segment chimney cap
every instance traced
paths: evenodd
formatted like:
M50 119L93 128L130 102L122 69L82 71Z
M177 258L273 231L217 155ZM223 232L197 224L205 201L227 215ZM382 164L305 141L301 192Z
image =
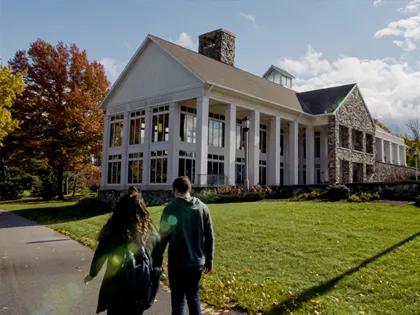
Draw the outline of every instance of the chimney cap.
M199 38L204 38L202 37L208 36L212 34L219 33L226 33L234 37L235 39L236 37L237 36L233 33L225 29L221 28L219 29L205 33L206 34L199 35Z

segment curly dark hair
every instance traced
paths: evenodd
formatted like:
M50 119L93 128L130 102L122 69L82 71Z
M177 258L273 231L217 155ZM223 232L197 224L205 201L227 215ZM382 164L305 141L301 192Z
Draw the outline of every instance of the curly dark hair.
M98 236L98 240L101 241L111 238L119 239L124 242L128 242L132 241L144 243L147 233L151 227L151 219L144 200L140 192L134 192L132 195L128 194L122 197L118 202L112 215L108 221L103 227Z

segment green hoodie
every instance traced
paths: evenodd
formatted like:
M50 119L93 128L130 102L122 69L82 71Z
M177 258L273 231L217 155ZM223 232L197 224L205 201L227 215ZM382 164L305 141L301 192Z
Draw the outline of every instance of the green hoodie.
M206 264L212 263L214 248L214 238L211 217L208 207L198 199L194 197L182 198L176 198L166 206L163 212L160 225L161 243L162 254L164 252L169 241L169 268L184 269L204 266Z

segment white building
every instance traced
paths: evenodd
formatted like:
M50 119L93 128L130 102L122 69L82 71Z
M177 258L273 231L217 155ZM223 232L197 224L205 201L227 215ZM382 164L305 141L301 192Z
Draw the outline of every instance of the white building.
M289 185L373 180L375 160L405 165L405 145L401 139L375 127L357 85L353 84L302 93L292 90L293 76L282 69L272 66L260 77L234 67L235 47L235 35L222 29L200 36L199 54L162 39L149 35L127 65L102 103L107 112L104 128L102 190L122 190L134 184L143 190L170 189L174 179L181 175L188 175L195 186L243 184L245 161L242 119L248 117L250 121L249 138L249 184Z

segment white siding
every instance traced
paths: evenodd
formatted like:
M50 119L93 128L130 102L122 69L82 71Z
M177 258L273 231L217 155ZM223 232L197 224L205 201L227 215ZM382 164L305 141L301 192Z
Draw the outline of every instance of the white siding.
M119 84L110 98L107 106L109 107L126 102L158 95L167 92L172 92L176 90L195 85L201 82L190 72L169 55L169 54L154 43L150 42L132 66L123 80Z

